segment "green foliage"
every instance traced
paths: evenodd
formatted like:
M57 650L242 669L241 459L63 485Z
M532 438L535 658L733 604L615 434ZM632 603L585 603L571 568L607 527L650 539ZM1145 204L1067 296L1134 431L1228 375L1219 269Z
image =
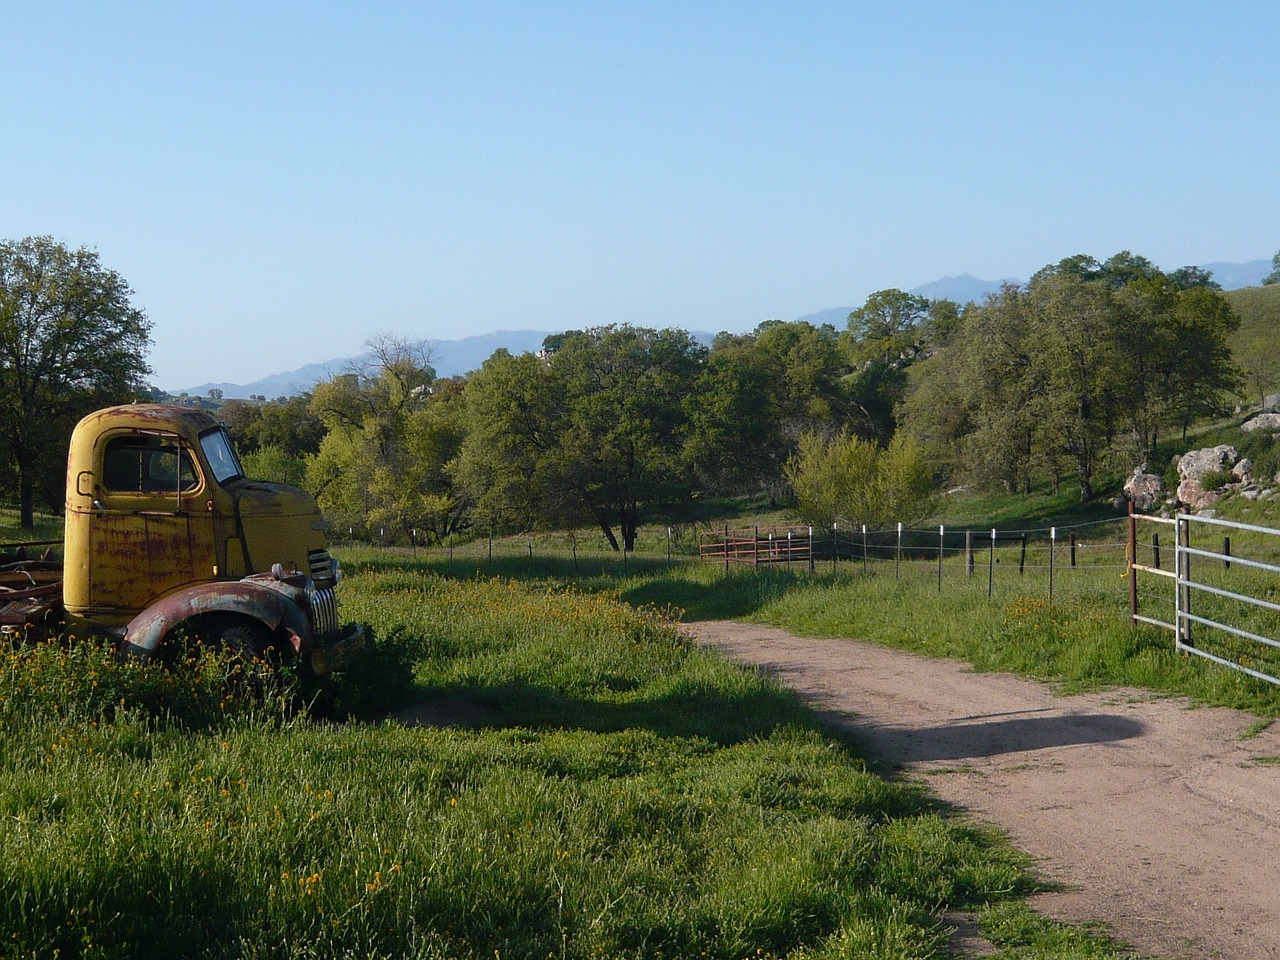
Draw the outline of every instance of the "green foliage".
M265 448L276 448L293 460L300 460L317 452L328 428L310 408L313 397L309 392L262 402L233 399L221 405L216 414L226 427L242 458Z
M306 484L307 470L306 462L300 458L292 457L282 448L272 445L258 448L240 457L246 475L249 479L301 487Z
M1262 280L1263 285L1271 285L1280 284L1280 250L1272 257L1273 271Z
M1245 288L1228 292L1224 295L1240 319L1240 326L1230 339L1232 351L1243 372L1251 401L1260 403L1280 386L1280 283L1266 286Z
M466 389L467 433L454 473L474 499L481 522L561 525L585 519L595 523L615 548L632 549L642 510L668 507L688 500L693 482L684 447L689 423L686 402L700 374L705 351L683 331L609 326L565 334L553 340L554 351L541 358L528 354L516 358L500 350L471 378Z
M457 493L447 468L462 443L461 403L462 383L453 380L437 383L423 346L384 336L369 343L375 359L369 369L346 374L317 385L310 407L328 429L316 455L307 459L306 484L337 529L393 542L443 537L461 528L468 504Z
M872 443L843 433L829 440L814 433L801 438L799 452L788 464L785 472L795 494L797 514L807 522L826 529L834 522L879 527L894 522L909 522L927 515L931 509L931 473L921 445L911 437L897 436L884 451Z
M145 362L151 324L129 299L133 292L121 275L102 266L97 253L87 248L73 250L47 236L0 242L0 447L14 469L23 527L31 528L37 491L51 505L63 503L67 439L77 419L97 408L137 397L149 368Z
M1000 484L1010 491L1029 488L1037 477L1049 477L1056 486L1065 471L1074 474L1082 502L1093 498L1095 481L1120 440L1141 452L1155 450L1162 426L1173 424L1185 432L1195 420L1224 412L1227 394L1242 384L1227 342L1239 323L1229 301L1205 278L1189 270L1165 276L1145 259L1124 251L1104 263L1083 255L1041 269L1026 287L1011 286L961 315L958 332L942 345L916 378L903 409L905 428L935 449L948 447L967 479L983 485Z
M897 289L887 289L871 294L863 306L853 311L848 317L848 328L857 359L877 359L887 363L904 359L913 359L923 347L922 329L929 310L930 302L927 298L907 293Z
M1208 470L1202 474L1199 481L1202 489L1206 491L1217 491L1221 489L1234 478L1229 471L1215 470Z

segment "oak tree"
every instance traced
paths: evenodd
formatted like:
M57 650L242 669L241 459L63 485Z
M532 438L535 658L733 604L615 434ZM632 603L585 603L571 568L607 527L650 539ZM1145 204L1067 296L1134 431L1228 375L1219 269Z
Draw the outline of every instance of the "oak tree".
M21 526L32 528L37 483L43 475L60 487L71 426L78 418L96 408L137 397L150 370L145 361L151 326L143 311L131 303L132 290L120 274L103 266L96 251L83 247L73 250L47 236L0 242L0 441L17 474Z

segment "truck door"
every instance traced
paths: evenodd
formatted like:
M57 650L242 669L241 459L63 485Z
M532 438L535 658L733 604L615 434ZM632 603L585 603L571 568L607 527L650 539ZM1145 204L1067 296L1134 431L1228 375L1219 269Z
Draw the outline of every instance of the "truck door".
M161 596L187 585L214 579L213 524L207 505L208 479L203 476L197 459L175 434L132 432L109 437L102 449L101 495L90 523L90 591L92 608L139 611Z

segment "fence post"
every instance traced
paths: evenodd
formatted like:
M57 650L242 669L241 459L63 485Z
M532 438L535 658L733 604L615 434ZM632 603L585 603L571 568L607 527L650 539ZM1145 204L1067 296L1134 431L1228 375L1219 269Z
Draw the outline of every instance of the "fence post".
M1138 605L1138 592L1136 562L1137 538L1137 522L1133 508L1133 501L1130 499L1128 510L1128 548L1127 552L1128 560L1129 597L1131 616L1131 624L1137 625Z
M943 568L945 526L940 525L939 530L939 550L938 573L938 588L939 594L942 590Z
M1056 540L1056 527L1051 527L1050 555L1049 556L1049 599L1052 600L1054 591L1054 564Z
M868 551L867 548L867 528L866 524L862 524L861 527L862 549L862 561L864 576L867 572Z
M814 545L813 536L813 526L809 525L808 529L809 541L808 549L809 561L809 570L810 574L813 574L815 570Z
M837 533L838 521L832 521L831 553L832 571L835 574L837 561Z
M667 564L669 570L672 563L672 528L668 525L667 532Z
M990 598L993 594L994 562L994 552L996 543L997 533L996 529L992 527L991 534L989 557L989 572L988 595Z
M792 561L792 531L788 528L787 535L787 564L788 570L790 570Z
M1158 531L1152 534L1152 543L1153 565L1155 569L1161 569L1161 562L1159 536Z
M1076 535L1074 533L1070 535L1070 566L1074 569L1077 565L1076 547L1077 543Z
M1024 532L1021 537L1021 545L1019 567L1019 574L1023 575L1025 569L1025 565L1027 545L1027 534Z
M1223 541L1224 569L1229 570L1231 566L1230 560L1231 554L1231 542L1229 536L1224 536Z
M975 568L972 538L972 530L966 529L965 535L966 574L970 578L973 576Z
M900 572L902 552L902 545L903 523L898 521L897 526L897 538L895 560L895 579L900 579Z
M758 525L753 527L753 563L758 569L759 563L759 534Z
M725 572L728 573L730 561L729 554L729 529L726 523L724 527L723 543Z

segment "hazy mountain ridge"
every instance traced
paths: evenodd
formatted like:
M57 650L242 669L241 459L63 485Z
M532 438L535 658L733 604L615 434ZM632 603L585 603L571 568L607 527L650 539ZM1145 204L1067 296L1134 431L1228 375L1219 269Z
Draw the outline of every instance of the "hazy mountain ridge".
M426 340L432 351L432 364L439 377L463 375L477 369L498 349L504 348L515 354L538 350L551 331L518 330L501 331L454 340ZM305 365L295 370L272 375L247 384L212 382L167 392L192 396L208 396L211 390L220 390L224 398L247 398L258 395L273 398L309 391L320 381L347 371L367 360L367 354ZM907 292L933 299L950 299L962 303L980 301L986 294L998 291L1004 283L1021 283L1017 279L985 280L967 274L946 277L912 288ZM1258 285L1274 269L1271 260L1255 260L1244 263L1205 263L1202 268L1209 271L1225 291ZM825 309L796 319L816 325L829 324L843 330L854 306ZM711 334L693 333L700 340L709 344Z

